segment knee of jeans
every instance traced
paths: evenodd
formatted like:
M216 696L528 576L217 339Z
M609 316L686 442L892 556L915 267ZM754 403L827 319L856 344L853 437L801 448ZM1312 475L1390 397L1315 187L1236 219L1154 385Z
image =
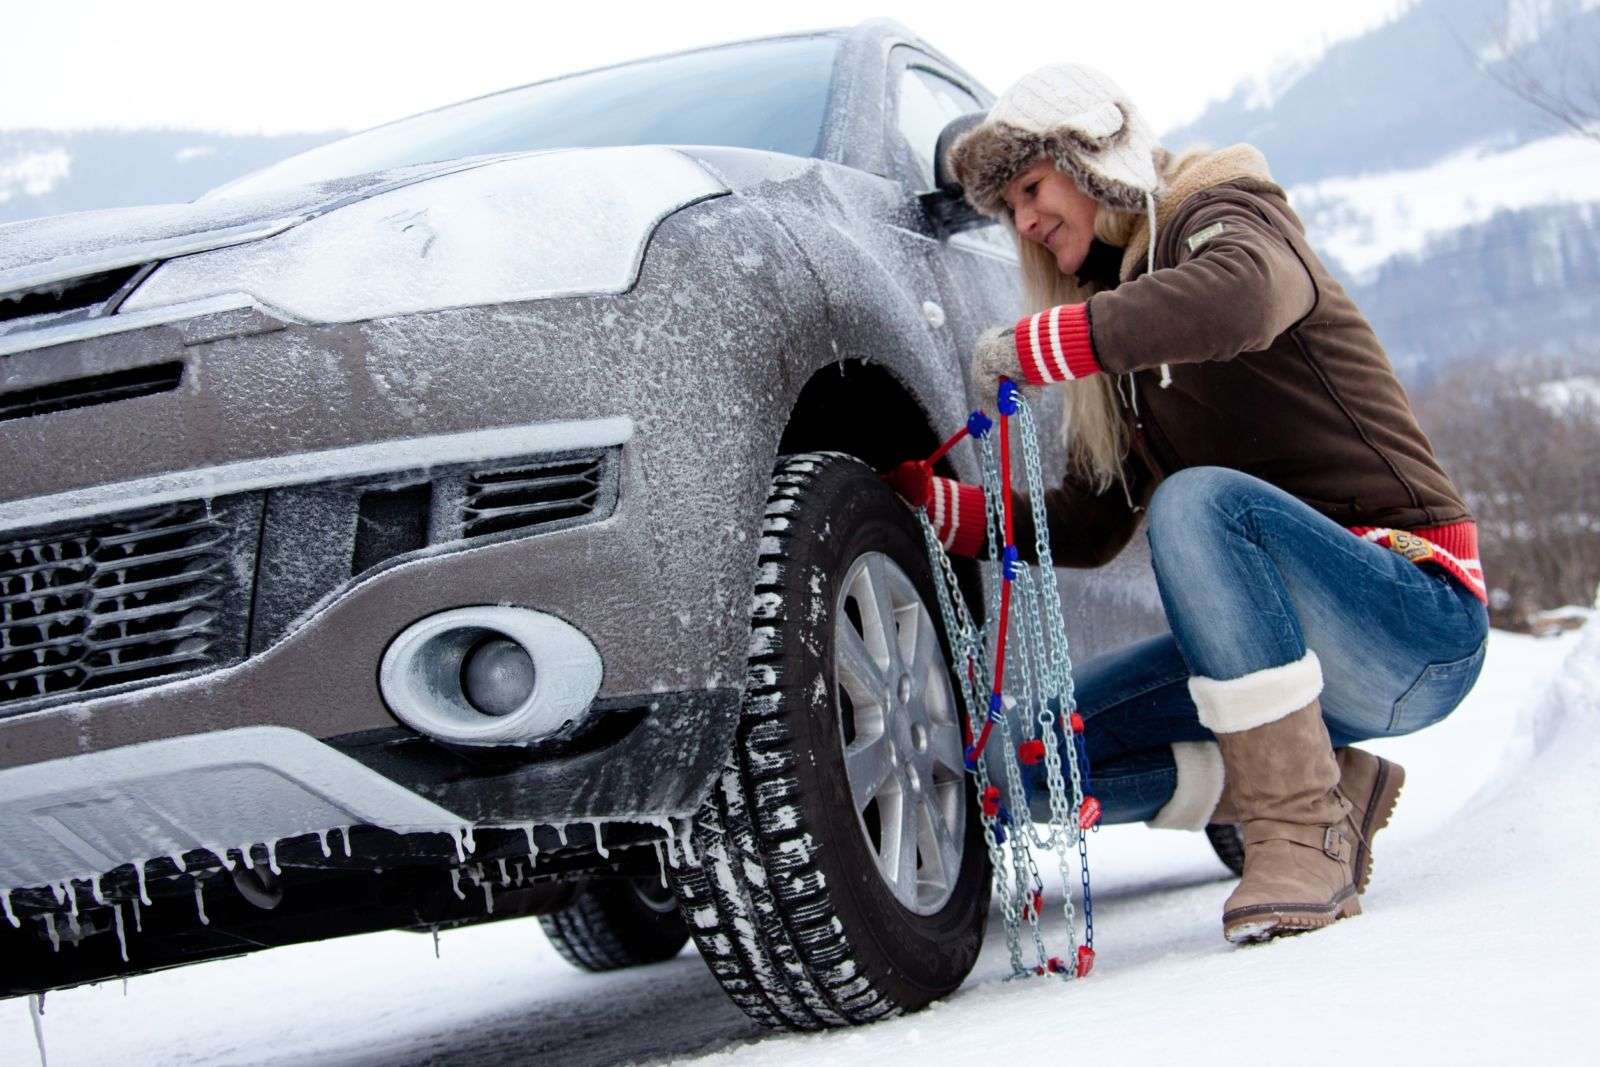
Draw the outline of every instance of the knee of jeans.
M1158 559L1220 532L1231 523L1232 509L1226 505L1228 498L1238 492L1253 479L1239 471L1221 467L1196 467L1182 470L1166 478L1157 488L1149 506L1147 535L1153 555Z

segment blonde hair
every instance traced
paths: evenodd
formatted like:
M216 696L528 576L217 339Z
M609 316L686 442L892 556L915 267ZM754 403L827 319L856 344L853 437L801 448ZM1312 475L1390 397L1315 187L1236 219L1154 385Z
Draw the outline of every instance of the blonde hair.
M1123 467L1130 443L1126 426L1120 414L1115 375L1097 374L1090 377L1061 383L1065 393L1062 434L1071 471L1088 482L1096 492L1103 492L1123 477ZM1075 277L1061 273L1053 254L1043 246L1022 238L1012 229L1017 246L1025 300L1030 313L1063 304L1084 302L1096 290L1079 285ZM1127 244L1140 216L1101 206L1095 216L1095 236L1120 248Z

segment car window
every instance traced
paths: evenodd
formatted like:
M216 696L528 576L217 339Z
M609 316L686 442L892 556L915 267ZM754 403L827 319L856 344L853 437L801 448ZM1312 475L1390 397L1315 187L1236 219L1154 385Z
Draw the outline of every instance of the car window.
M562 148L665 144L720 145L811 156L818 151L838 45L834 37L816 36L751 42L632 63L505 91L393 122L302 153L215 190L210 195L236 195L414 165L492 154Z
M973 95L952 81L926 68L910 66L903 71L900 81L897 122L900 133L905 138L919 172L920 190L932 189L934 185L934 156L938 137L949 121L961 115L982 109L981 105Z

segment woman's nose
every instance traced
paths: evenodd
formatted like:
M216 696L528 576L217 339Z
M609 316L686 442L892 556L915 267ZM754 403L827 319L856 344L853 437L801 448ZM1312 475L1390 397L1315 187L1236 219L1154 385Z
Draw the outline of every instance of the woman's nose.
M1039 213L1030 207L1018 208L1015 214L1015 223L1019 232L1026 238L1036 240L1040 237L1037 231L1039 227Z

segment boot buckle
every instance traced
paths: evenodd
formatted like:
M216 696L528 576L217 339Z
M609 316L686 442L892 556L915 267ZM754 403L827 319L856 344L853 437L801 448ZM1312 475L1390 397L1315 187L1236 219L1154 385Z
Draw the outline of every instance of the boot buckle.
M1350 855L1348 841L1338 828L1330 825L1325 830L1322 849L1326 855L1337 861L1343 862L1348 860Z

